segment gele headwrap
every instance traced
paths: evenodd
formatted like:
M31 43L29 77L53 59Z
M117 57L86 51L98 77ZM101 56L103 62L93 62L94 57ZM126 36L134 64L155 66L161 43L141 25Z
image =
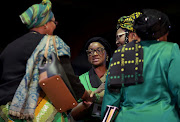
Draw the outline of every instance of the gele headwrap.
M140 16L142 14L140 12L136 12L134 13L129 16L123 16L118 19L117 28L117 29L121 28L126 29L129 31L135 32L134 27L133 29L134 20Z
M53 14L51 10L52 5L50 1L48 0L44 0L39 4L35 4L30 7L24 12L20 15L21 21L24 23L22 24L26 24L28 29L30 29L34 27L38 27L42 26L52 19L54 15Z

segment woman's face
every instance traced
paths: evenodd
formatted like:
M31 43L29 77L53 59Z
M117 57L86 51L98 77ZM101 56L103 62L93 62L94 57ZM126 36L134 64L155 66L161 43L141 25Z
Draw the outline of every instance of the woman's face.
M55 21L55 17L54 17L46 24L47 28L47 32L46 33L50 35L53 35L53 33L56 28L57 22Z
M125 30L124 30L121 28L119 28L116 33L116 43L117 47L121 46L125 44L125 34L126 34Z
M107 55L103 45L98 42L92 42L89 46L87 51L88 59L88 60L93 66L97 67L102 65L106 66L106 57Z

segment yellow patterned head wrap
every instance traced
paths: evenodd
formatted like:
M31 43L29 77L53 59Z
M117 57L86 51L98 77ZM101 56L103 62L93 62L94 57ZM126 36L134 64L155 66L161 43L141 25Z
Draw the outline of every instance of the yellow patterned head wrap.
M134 20L139 17L142 13L138 12L136 12L134 13L129 16L123 16L118 19L117 28L117 29L121 28L126 29L130 31L135 32L134 28L133 27Z

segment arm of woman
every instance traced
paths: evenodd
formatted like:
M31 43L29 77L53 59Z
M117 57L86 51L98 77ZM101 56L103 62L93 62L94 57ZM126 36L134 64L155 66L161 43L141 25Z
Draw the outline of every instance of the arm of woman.
M88 92L86 91L84 87L81 83L79 77L75 75L72 67L71 62L69 58L69 56L65 55L63 56L58 57L60 58L60 62L65 72L72 87L73 91L74 91L77 98L77 99L81 99L80 98L87 101L92 101L92 97L91 99L90 96Z
M179 109L180 109L180 74L179 76L180 70L180 53L179 46L176 44L174 44L172 50L171 54L171 58L168 72L168 81L170 89L173 94L177 99L177 101Z

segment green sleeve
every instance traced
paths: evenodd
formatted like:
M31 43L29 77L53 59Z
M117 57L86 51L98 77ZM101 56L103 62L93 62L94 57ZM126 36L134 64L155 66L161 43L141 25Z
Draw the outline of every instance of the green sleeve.
M171 56L171 60L169 65L168 76L168 81L170 89L173 95L175 96L178 103L178 107L180 108L180 53L179 46L175 43L173 46Z
M108 75L106 76L105 89L105 93L103 99L101 111L101 116L102 118L100 119L103 119L105 113L106 107L106 105L110 105L118 107L120 107L120 100L121 92L110 92L107 87L107 83Z

